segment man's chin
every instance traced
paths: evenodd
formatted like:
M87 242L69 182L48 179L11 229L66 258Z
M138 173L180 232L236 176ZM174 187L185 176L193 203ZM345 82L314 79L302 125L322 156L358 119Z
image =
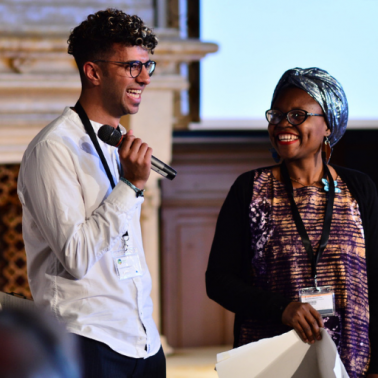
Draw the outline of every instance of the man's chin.
M136 114L138 112L140 103L136 104L132 105L134 106L130 106L126 108L125 107L126 114Z

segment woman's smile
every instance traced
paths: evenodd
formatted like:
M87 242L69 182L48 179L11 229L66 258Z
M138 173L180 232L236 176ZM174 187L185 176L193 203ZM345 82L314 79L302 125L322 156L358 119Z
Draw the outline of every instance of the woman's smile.
M296 134L285 132L281 132L276 135L277 144L278 143L283 145L292 144L296 142L299 141L299 136Z
M272 144L282 159L299 160L311 158L315 155L319 161L321 158L320 151L325 136L330 134L326 123L323 117L312 117L310 116L302 123L296 126L289 123L288 118L284 118L277 124L273 124L269 123L268 130ZM283 90L278 96L272 108L284 114L295 109L301 109L307 112L317 114L321 114L322 110L319 104L309 95L301 89L290 87Z

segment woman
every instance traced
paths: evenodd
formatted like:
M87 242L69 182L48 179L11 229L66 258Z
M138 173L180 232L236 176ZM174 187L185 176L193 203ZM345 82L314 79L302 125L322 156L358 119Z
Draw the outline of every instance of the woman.
M235 347L264 338L276 336L294 328L304 342L313 343L320 338L320 327L325 327L333 338L350 377L378 378L378 253L378 202L375 185L364 173L327 165L331 149L345 132L348 116L348 105L342 86L325 71L317 68L297 69L288 70L281 78L274 92L271 109L266 112L269 136L276 155L282 160L280 165L254 170L241 175L233 185L220 212L206 274L208 296L235 314L234 341ZM327 309L304 302L308 293L323 296L329 300Z

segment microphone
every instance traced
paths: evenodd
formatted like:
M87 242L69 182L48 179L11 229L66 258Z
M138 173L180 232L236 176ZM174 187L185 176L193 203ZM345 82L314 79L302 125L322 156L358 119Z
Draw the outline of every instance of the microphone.
M97 136L104 142L112 146L118 147L122 144L124 136L120 131L113 127L109 125L104 125L100 127ZM177 173L173 168L167 165L155 157L151 155L151 169L158 173L167 179L172 180L176 177Z

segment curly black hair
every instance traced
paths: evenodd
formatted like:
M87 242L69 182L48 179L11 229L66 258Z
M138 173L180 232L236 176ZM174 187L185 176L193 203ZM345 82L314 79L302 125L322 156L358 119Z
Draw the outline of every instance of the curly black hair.
M82 67L85 62L106 58L107 55L112 52L113 44L118 43L127 46L142 46L146 48L153 54L155 48L158 42L157 38L151 29L147 27L144 23L138 16L134 15L133 16L126 14L120 10L110 8L103 11L98 11L97 13L89 15L86 20L72 30L68 40L68 53L74 56L76 62L80 72L82 75Z

